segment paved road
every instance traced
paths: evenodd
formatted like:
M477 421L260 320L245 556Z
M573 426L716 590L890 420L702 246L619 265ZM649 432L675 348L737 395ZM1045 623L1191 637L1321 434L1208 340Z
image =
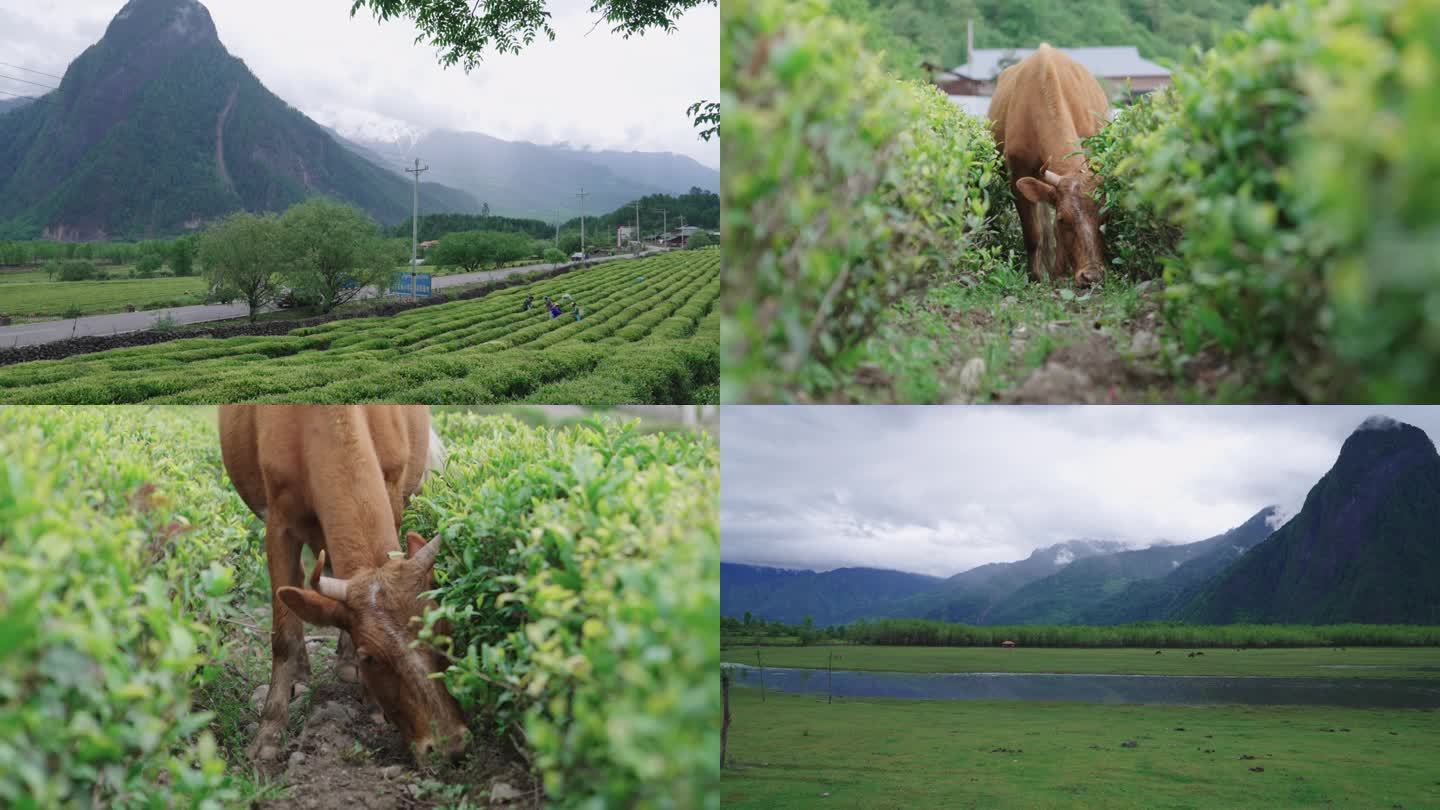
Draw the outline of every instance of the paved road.
M53 342L74 337L117 334L148 329L161 317L168 315L178 324L190 324L244 317L249 311L243 303L187 306L137 312L87 316L76 319L39 322L0 327L0 349ZM551 264L536 264L494 270L432 277L432 288L443 288L502 278L516 274L533 273L551 269ZM630 254L596 259L592 261L631 258ZM642 256L665 251L651 249Z

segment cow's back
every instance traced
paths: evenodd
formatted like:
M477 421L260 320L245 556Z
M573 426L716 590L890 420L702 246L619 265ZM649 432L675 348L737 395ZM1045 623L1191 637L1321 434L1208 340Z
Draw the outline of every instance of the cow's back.
M347 478L346 488L394 482L399 495L406 498L418 489L429 467L430 423L427 406L350 406L224 405L219 408L219 429L223 462L237 492L256 515L266 517L267 494L283 488L305 503L305 511L315 510L315 477L340 474ZM370 445L366 448L343 446L355 440ZM351 422L350 429L334 430L339 422Z
M1034 53L1001 73L988 111L997 145L1011 166L1022 166L1035 173L1042 167L1064 174L1078 170L1083 164L1083 157L1070 155L1078 149L1078 141L1099 131L1107 119L1109 104L1105 92L1086 68L1048 44L1042 44Z

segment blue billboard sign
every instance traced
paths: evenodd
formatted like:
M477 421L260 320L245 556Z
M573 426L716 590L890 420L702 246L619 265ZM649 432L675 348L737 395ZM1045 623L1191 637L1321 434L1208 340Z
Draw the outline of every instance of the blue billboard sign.
M432 289L432 274L426 273L413 273L405 272L398 275L391 289L392 294L399 295L412 295L424 297L430 297Z

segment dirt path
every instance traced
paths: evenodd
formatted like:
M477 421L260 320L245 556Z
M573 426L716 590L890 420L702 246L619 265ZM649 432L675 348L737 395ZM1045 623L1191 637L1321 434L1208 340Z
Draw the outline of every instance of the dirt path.
M263 769L266 776L284 785L284 795L255 805L264 810L300 808L307 810L407 810L457 805L466 800L471 807L537 808L542 806L537 785L518 755L490 736L476 739L462 764L415 766L401 732L388 722L376 723L359 699L359 686L340 681L334 673L335 634L334 630L306 627L312 668L310 691L291 702L291 726L279 761ZM259 683L250 695L256 721L268 684Z
M836 400L851 402L1098 404L1226 400L1225 392L1241 390L1231 370L1208 358L1189 358L1177 377L1163 353L1166 328L1160 309L1164 291L1158 281L1136 283L1120 278L1108 280L1101 290L1077 291L1067 285L1034 284L1016 272L1013 277L983 278L958 274L915 298L899 303L864 347L866 357Z

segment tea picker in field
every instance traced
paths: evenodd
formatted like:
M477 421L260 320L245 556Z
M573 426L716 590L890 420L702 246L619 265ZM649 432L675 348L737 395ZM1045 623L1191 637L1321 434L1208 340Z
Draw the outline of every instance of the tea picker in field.
M527 295L525 299L522 307L522 311L527 311L531 308L534 296L533 297L533 293Z

